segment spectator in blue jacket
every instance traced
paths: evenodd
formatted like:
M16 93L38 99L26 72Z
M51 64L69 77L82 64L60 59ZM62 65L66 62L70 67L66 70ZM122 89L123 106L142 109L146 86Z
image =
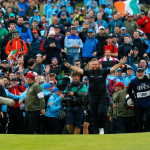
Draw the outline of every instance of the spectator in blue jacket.
M93 9L96 14L100 11L99 10L97 4L96 0L95 2L94 0L93 6L90 6L88 9L88 13L91 9L92 7Z
M93 29L89 29L88 31L88 35L85 42L84 41L82 53L83 60L83 64L87 64L93 57L93 52L96 52L97 50L97 48L98 40L95 38Z
M51 9L51 0L47 0L47 4L44 5L43 14L47 16L48 10Z
M79 58L79 53L81 48L83 48L83 44L81 38L80 40L79 36L76 35L77 29L76 31L76 26L72 26L71 29L71 35L67 36L65 39L65 48L67 48L67 53L68 59L70 64L74 65L75 60L78 60Z
M55 6L54 13L58 14L57 13L62 9L60 9L60 5L57 3Z
M134 71L133 67L129 67L131 66L127 67L127 75L123 80L124 85L127 86L131 81L131 80L135 78Z
M120 68L119 67L116 71L115 76L115 78L119 79L122 83L123 81L123 75L122 77L123 70Z
M50 10L49 8L47 12L47 17L46 17L48 21L50 19L52 14L54 13L55 7L53 3L52 2L51 6Z
M66 11L70 14L70 13L74 12L73 8L70 4L70 1L67 1Z
M108 24L109 31L110 33L114 33L115 26L119 26L120 28L123 27L124 27L124 25L121 20L118 19L118 15L116 14L114 14L113 20L111 20Z
M126 32L126 28L124 27L123 27L119 30L121 30L121 34L125 37L125 36L129 36L131 35Z
M23 17L18 17L17 23L16 30L19 31L20 34L22 38L25 42L26 43L28 43L30 45L32 43L33 39L30 29L31 28L26 27L23 23L24 23L24 21ZM29 39L29 42L26 40Z
M85 6L89 8L89 7L93 7L94 1L95 0L89 0L87 4Z
M59 91L58 87L55 87L53 90L53 94L49 99L47 103L46 116L45 114L46 118L46 130L48 134L59 134L60 132L60 124L58 119L61 107L61 101L64 96L61 93L61 91Z
M106 2L106 0L99 0L99 5L102 5L102 8L105 8Z
M25 0L19 0L19 1L18 5L20 9L19 16L25 17L25 12L27 7L29 7L29 5L26 1L25 3Z
M96 24L97 22L98 27L103 26L105 28L107 28L107 22L106 21L102 19L102 14L100 13L97 14L97 19Z
M109 16L111 16L113 11L111 7L111 5L112 4L108 3L106 9L105 7L104 12Z
M34 16L30 17L29 22L30 26L35 19L39 24L41 17L39 14L39 11L37 10L34 11Z

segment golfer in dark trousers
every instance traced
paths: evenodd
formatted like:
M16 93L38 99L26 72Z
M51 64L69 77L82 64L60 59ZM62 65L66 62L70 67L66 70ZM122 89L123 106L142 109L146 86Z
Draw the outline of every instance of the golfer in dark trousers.
M21 100L20 103L25 102L25 106L26 114L25 119L26 129L27 133L32 134L36 134L38 129L40 116L40 111L44 116L45 114L45 104L44 95L43 95L41 87L35 82L35 77L33 73L29 72L26 77L27 78L27 82L29 86L27 90L26 96L25 99Z
M105 120L106 114L106 109L108 98L106 88L106 80L107 74L110 74L110 72L113 72L120 67L121 67L121 65L125 63L127 59L127 57L124 57L119 64L114 65L112 68L108 69L100 69L100 64L98 59L92 59L92 70L84 70L79 68L75 66L73 66L66 62L64 66L68 67L73 70L88 77L89 79L89 91L88 96L89 94L89 100L91 108L91 113L93 120L93 124L94 122L93 128L94 134L98 134L99 132L104 133Z

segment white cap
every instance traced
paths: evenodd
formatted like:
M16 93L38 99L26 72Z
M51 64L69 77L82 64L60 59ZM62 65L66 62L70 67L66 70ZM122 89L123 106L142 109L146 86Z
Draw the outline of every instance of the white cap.
M102 26L101 27L100 25L99 30L101 29L105 29L104 30L106 29Z
M53 27L51 27L49 31L49 35L55 35L55 32Z

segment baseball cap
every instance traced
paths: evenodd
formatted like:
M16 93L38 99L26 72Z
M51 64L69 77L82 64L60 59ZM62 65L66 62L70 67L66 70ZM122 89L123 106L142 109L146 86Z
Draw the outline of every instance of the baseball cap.
M54 6L54 3L52 3L51 6Z
M144 72L144 68L140 67L138 67L136 72L141 72L139 71Z
M51 2L51 0L46 0L49 2Z
M138 50L138 47L134 47L133 50Z
M56 6L60 6L57 2Z
M8 61L7 60L3 60L2 63L8 63Z
M103 29L104 30L106 29L102 26L101 27L100 25L99 30Z
M106 38L108 39L109 38L113 38L113 35L112 34L108 34Z
M54 29L55 28L60 28L59 25L55 25Z
M130 15L129 13L128 17L132 17L131 13Z
M67 3L70 3L70 1L67 1Z
M76 29L76 26L72 26L71 29Z
M140 15L145 15L145 13L143 12L141 12Z
M53 87L53 85L48 83L46 83L43 85L43 89L46 89L50 87Z
M66 13L64 12L62 12L61 15L66 15Z
M20 33L18 32L20 31L16 30L12 33Z
M52 15L56 15L57 14L53 12Z
M29 22L28 21L24 21L24 24L29 24Z
M58 61L57 57L53 57L51 60L51 62L55 59Z
M119 82L113 85L116 87L118 86L124 88L124 84L121 82Z
M80 11L84 11L85 9L86 8L82 7L81 6Z
M50 76L55 76L55 73L50 73Z
M39 13L39 11L37 10L35 10L34 13Z
M95 2L94 0L94 4L97 4L96 0Z
M130 69L134 70L133 67L129 66L128 65L127 70Z
M13 77L11 81L17 81L17 78L15 77Z
M37 54L36 57L42 57L42 54Z
M59 91L58 87L55 87L53 90L53 92L55 92Z
M53 85L55 83L52 81L48 81L50 82L48 83Z
M15 17L15 14L14 13L10 13L9 16L10 17Z
M112 36L114 37L112 38L118 38L118 35L114 33Z
M88 33L94 33L93 29L90 29L89 28Z
M116 72L120 71L124 71L120 68L119 67L116 71Z
M125 27L121 27L121 30L126 30L126 28Z
M109 3L108 2L107 7L112 5Z
M31 33L36 33L37 35L38 31L35 29L31 31L33 32Z
M109 14L108 19L112 19L112 15L111 17Z
M31 72L27 73L28 74L24 77L27 78L33 78L31 79L35 78L35 75L32 73Z

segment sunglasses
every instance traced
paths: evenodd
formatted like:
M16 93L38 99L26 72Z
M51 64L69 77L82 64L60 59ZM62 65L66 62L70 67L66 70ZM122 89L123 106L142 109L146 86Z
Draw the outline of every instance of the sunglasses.
M21 35L18 33L14 33L14 35Z

